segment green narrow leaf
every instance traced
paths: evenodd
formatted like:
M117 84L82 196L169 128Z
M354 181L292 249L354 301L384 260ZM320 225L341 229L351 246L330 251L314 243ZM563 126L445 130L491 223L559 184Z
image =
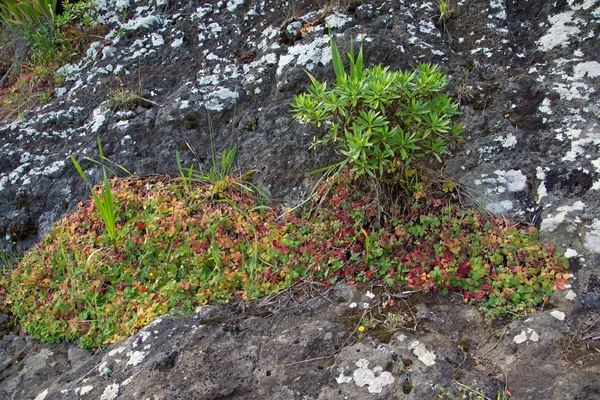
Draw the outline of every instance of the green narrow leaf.
M99 152L100 158L104 160L105 158L103 151L103 150L99 136L97 136L97 141Z
M334 71L338 82L341 82L346 79L346 74L344 68L342 59L331 32L329 32L331 50L332 54L332 62L334 67Z
M89 181L87 177L83 171L79 164L73 155L70 155L71 159L76 169L84 181L88 186L90 185Z
M183 168L182 168L180 155L178 150L176 150L176 164L179 172L182 177L184 177Z
M358 56L356 60L355 66L361 77L362 77L363 65L363 51L362 42L361 45Z

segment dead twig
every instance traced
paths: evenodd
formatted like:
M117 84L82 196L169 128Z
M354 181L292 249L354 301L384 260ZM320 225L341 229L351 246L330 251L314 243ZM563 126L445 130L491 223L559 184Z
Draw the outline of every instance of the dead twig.
M8 76L12 70L15 66L14 62L4 75L0 81L0 86Z
M282 366L288 366L300 364L315 361L328 359L334 356L338 353L335 353L330 356L325 356L308 359L298 361L285 364Z
M7 115L6 114L5 118L0 121L0 124L5 122L16 112L21 113L20 108L28 104L30 100L34 99L35 100L33 104L26 109L25 112L27 112L37 105L38 101L40 96L41 98L41 94L35 94L19 105L12 111Z
M484 394L474 389L459 382L455 380L453 380L453 382L462 387L470 391L471 392L483 397L486 400L492 400Z
M507 324L502 332L499 340L487 351L482 355L478 357L480 357L482 358L486 356L494 350L503 339L508 328L510 324Z
M316 197L317 193L315 190L309 197L294 207L286 211L279 216L275 218L276 221L281 219L295 211L297 209L301 207L315 197Z
M401 297L401 299L405 304L412 317L415 322L415 324L413 328L405 328L416 332L417 330L417 328L420 322L420 319L417 319L417 318L409 304L407 303L405 299ZM414 291L417 292L419 291Z

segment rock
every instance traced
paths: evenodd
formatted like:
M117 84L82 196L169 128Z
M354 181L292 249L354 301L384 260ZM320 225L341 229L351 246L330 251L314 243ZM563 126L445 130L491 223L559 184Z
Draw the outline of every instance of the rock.
M585 326L583 321L561 321L545 310L496 330L497 336L481 323L479 311L454 298L416 294L407 300L410 307L426 304L427 311L418 320L399 326L389 341L381 342L371 338L383 325L366 329L358 338L355 324L348 325L348 321L360 321L365 309L349 307L365 295L344 283L300 303L295 301L307 292L288 293L280 297L280 305L250 306L245 313L222 306L202 306L191 316L167 315L140 330L136 335L95 354L66 344L43 344L10 334L0 341L2 397L32 398L44 393L50 398L69 399L85 395L91 398L121 399L138 398L184 398L213 399L232 396L248 399L291 398L335 399L341 396L357 399L436 399L445 393L461 394L475 389L493 399L506 383L514 398L536 399L543 392L546 398L591 398L600 388L594 377L598 372L597 353L589 348L581 364L583 342L577 336L577 330ZM381 296L374 296L371 311L381 305Z
M357 19L362 20L366 20L370 19L374 16L374 12L373 10L374 8L372 4L360 4L356 9L356 15Z
M451 298L414 297L413 311L420 321L417 328L390 332L364 332L361 342L341 316L360 318L358 305L370 299L348 287L336 287L326 294L333 305L319 296L305 306L267 316L237 314L223 307L201 310L194 317L166 317L127 340L97 354L76 352L67 344L41 344L23 336L5 335L0 344L0 398L160 398L335 399L343 393L350 398L434 398L447 390L459 396L477 388L493 399L506 382L514 398L593 398L599 396L597 342L591 335L600 292L600 182L598 120L597 3L569 1L557 7L543 0L493 2L470 0L456 5L453 17L441 25L435 4L427 1L393 2L378 0L321 13L313 2L299 1L297 18L284 26L283 1L168 2L97 0L100 18L110 31L82 57L59 69L66 83L55 91L56 98L26 113L22 119L0 124L0 241L23 252L39 242L50 226L90 194L67 158L75 154L94 183L101 181L100 169L83 159L97 156L96 138L100 137L108 158L135 173L146 175L176 172L175 152L179 150L184 166L197 161L209 167L213 139L218 153L237 144L240 166L261 171L255 180L276 200L294 205L301 202L314 183L305 173L332 163L336 156L329 149L307 150L315 132L291 119L288 103L310 83L304 69L318 79L334 79L326 26L330 26L342 53L348 52L350 40L362 41L367 65L381 64L402 70L423 62L439 63L448 77L450 95L460 100L466 144L451 148L443 172L461 184L473 204L489 211L523 219L541 228L541 237L567 254L574 272L568 288L552 297L554 309L489 329L478 311ZM120 84L144 98L129 110L112 110L107 99Z

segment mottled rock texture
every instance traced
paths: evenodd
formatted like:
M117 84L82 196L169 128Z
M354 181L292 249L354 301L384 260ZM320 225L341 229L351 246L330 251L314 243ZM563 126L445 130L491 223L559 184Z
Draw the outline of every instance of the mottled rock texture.
M96 0L109 34L91 45L84 59L60 69L67 81L51 102L28 112L22 119L0 126L0 233L3 243L24 251L36 243L61 216L89 194L67 157L72 154L81 158L83 167L97 183L101 171L82 157L97 155L96 138L101 138L106 155L136 174L174 173L177 149L186 165L195 160L209 165L212 134L218 152L237 144L241 168L261 170L256 179L276 201L299 202L312 185L306 173L332 162L336 155L325 150L311 152L307 149L315 132L291 119L288 103L310 82L303 68L320 79L333 78L326 26L330 27L343 51L353 39L362 38L367 63L404 69L426 61L440 64L449 77L449 91L460 100L467 144L452 149L444 171L469 188L473 201L492 212L522 218L540 227L543 240L556 242L572 262L575 273L569 290L558 295L554 307L567 314L563 321L547 311L498 329L500 337L493 337L476 311L449 298L413 300L420 322L416 331L398 331L384 343L369 340L369 331L360 343L345 342L355 327L340 322L356 292L339 288L325 296L270 316L241 314L219 307L182 320L171 316L107 351L92 356L66 345L43 345L24 337L5 336L0 345L0 398L244 399L435 398L434 385L461 389L454 381L485 392L491 399L505 381L516 399L599 398L597 339L589 331L598 308L600 245L600 151L599 102L600 2L593 0L505 0L463 0L451 3L456 12L448 22L439 21L436 1L293 1L170 1ZM119 108L108 99L120 87L146 98L130 108ZM201 320L223 317L223 321L208 325ZM334 6L326 16L319 12L325 5Z

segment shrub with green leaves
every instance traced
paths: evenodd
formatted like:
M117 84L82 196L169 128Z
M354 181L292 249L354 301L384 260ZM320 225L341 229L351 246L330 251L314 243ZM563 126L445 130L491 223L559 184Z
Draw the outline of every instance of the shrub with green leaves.
M447 146L450 140L461 141L462 124L453 123L452 118L459 114L458 105L449 95L442 93L446 85L446 78L437 66L422 63L412 72L392 71L387 67L377 66L363 70L363 54L362 47L356 57L352 47L349 53L349 73L346 73L339 51L331 37L332 58L337 81L329 87L327 83L319 81L309 74L312 83L308 88L308 92L297 96L292 104L293 115L296 119L326 129L325 136L315 140L314 145L333 143L345 157L339 167L349 164L358 176L366 174L374 178L380 178L389 173L402 172L411 164L416 157L431 156L440 161L443 154L447 153Z
M96 7L92 0L78 1L68 0L62 1L63 12L57 16L57 0L3 0L0 4L0 19L4 30L9 30L24 40L26 49L8 49L7 53L26 54L28 59L24 60L14 55L12 61L18 64L24 61L28 65L33 66L48 65L54 63L64 63L77 52L83 50L81 44L88 40L89 29L98 25L96 17ZM9 42L8 48L13 47ZM8 57L4 53L2 57Z

